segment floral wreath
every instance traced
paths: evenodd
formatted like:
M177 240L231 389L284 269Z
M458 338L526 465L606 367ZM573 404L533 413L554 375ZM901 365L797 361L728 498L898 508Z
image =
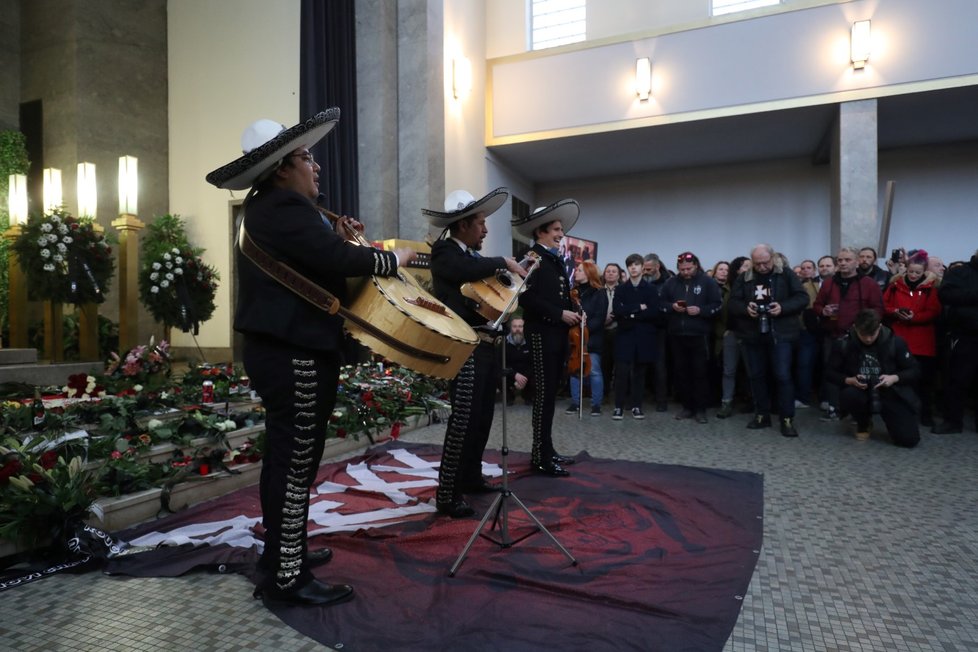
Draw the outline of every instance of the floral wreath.
M143 265L139 275L140 299L156 320L167 326L176 326L185 332L192 331L196 335L199 331L199 325L211 317L215 309L215 299L219 274L215 268L204 263L201 257L203 250L192 247L187 240L180 217L169 215L159 216L151 227L143 246Z
M48 214L40 216L31 216L13 246L27 278L29 295L33 300L49 300L56 303L102 303L105 299L105 293L114 272L114 263L110 246L104 234L96 229L94 220L87 218L77 218L62 210L55 210Z

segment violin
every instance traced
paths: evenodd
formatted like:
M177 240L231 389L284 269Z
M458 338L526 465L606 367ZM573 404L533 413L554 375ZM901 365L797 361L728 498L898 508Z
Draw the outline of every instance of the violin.
M578 327L572 327L569 332L570 351L568 361L568 374L580 374L583 388L583 376L591 374L591 362L588 350L589 331L583 318ZM576 287L570 290L571 299L575 309L579 314L583 315L583 310L580 300L579 291Z

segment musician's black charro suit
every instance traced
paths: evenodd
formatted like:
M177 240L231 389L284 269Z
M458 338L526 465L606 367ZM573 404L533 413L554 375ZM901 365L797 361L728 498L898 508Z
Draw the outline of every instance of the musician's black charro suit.
M535 385L532 416L533 438L531 463L541 470L551 469L555 464L552 437L552 426L556 395L568 354L568 341L569 325L562 320L563 310L574 310L569 291L569 284L562 261L559 257L539 244L534 244L531 251L540 256L540 265L527 282L527 289L520 297L520 304L523 309L524 330L531 349L533 376Z
M312 580L306 559L306 529L310 489L318 469L334 404L339 370L338 351L342 341L342 319L314 307L257 267L252 261L237 250L238 298L234 328L244 334L244 365L266 411L266 446L260 481L260 493L266 544L258 567L262 575L259 586L286 592ZM346 276L386 275L396 274L397 260L395 254L349 244L331 229L309 199L294 191L274 188L259 191L245 206L244 226L255 244L269 254L344 300Z
M458 240L447 238L438 241L432 246L431 267L434 295L443 302L477 331L481 340L449 386L452 410L446 430L436 501L441 510L449 514L460 501L462 493L483 490L485 482L481 473L482 457L493 421L495 394L500 374L498 353L495 344L498 334L487 329L487 319L475 311L471 300L463 296L460 289L462 284L491 277L497 270L507 269L504 257L482 257L470 251Z

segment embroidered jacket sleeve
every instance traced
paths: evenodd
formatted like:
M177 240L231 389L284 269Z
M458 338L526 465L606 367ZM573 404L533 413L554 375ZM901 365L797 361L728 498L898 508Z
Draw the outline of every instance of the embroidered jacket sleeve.
M389 276L396 274L397 260L393 253L349 243L324 224L320 215L309 200L294 192L274 190L267 197L257 196L253 199L254 210L248 210L245 220L246 229L258 246L277 259L293 266L300 272L315 280L333 276L353 277L374 275Z

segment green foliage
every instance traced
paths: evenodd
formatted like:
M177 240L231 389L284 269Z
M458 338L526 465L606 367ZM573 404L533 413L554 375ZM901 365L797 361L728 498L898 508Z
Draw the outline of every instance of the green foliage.
M428 414L435 409L450 407L447 401L447 383L418 376L406 369L392 366L384 368L376 364L365 363L358 365L350 365L342 367L335 405L328 429L328 436L344 438L349 435L370 434L398 436L401 422L408 416Z
M0 131L0 231L6 231L9 227L9 219L7 198L9 187L9 174L26 174L29 168L29 161L27 155L25 140L23 134L17 131ZM0 238L0 332L7 327L8 303L8 241L4 238Z
M97 495L96 486L92 472L84 469L80 455L64 457L58 449L24 444L15 439L8 439L0 450L0 538L20 541L32 547L50 540L58 541L63 533L74 523L84 519Z

